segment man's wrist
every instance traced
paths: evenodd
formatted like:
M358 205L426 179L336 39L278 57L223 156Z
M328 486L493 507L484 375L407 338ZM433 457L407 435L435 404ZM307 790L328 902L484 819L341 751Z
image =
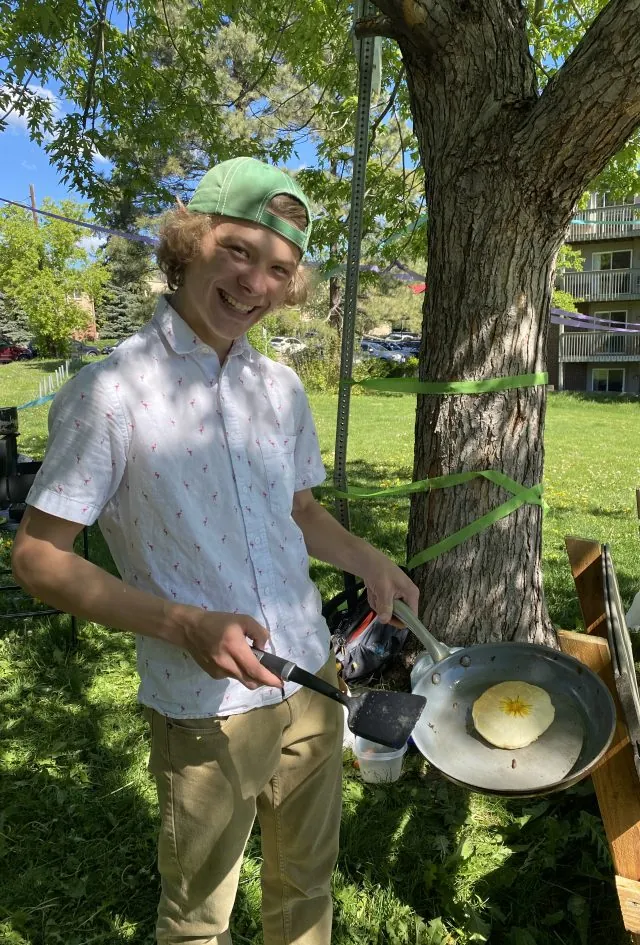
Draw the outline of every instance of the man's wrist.
M185 647L191 631L202 618L203 611L199 608L189 605L164 600L162 618L157 628L156 637L179 647Z
M375 576L381 568L388 566L389 560L383 553L362 539L357 539L360 545L356 550L353 572L359 576L368 585L374 580Z

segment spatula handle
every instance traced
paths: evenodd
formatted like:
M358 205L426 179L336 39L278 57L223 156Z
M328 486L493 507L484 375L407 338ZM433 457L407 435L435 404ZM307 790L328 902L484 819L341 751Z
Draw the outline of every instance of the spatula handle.
M326 682L317 676L300 668L294 663L278 656L261 650L252 646L252 651L258 660L269 670L284 680L297 683L342 703L345 699L339 689Z

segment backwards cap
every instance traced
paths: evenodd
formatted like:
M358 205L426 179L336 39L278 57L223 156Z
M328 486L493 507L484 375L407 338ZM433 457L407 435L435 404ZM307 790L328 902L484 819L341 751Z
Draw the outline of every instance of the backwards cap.
M311 231L311 212L308 200L294 179L284 171L249 157L240 157L220 163L205 174L196 189L188 206L189 210L200 213L221 215L250 221L268 227L294 244L304 253L307 247ZM286 194L298 200L306 210L308 221L306 229L301 230L268 210L267 206L274 197L281 194Z

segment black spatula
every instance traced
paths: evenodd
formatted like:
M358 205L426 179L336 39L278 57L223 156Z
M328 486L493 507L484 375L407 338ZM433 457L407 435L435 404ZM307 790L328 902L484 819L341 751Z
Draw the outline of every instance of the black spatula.
M348 695L313 674L302 669L292 662L253 647L253 651L259 661L269 670L284 680L292 681L326 696L342 704L348 711L347 726L354 734L397 750L405 745L427 701L424 697L409 693L381 690L364 690L355 695Z

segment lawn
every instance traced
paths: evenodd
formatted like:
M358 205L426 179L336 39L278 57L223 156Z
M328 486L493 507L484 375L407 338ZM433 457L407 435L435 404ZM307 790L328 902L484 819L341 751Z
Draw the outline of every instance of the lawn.
M82 626L78 650L68 648L68 617L33 619L22 628L3 622L7 634L0 645L2 764L0 786L0 945L151 944L158 886L155 864L156 807L153 788L145 768L148 749L146 730L135 702L136 683L132 640L93 625ZM473 796L443 780L416 754L408 755L402 780L391 786L363 785L348 755L345 760L342 850L335 876L336 919L333 945L466 945L488 942L498 945L621 945L627 941L621 926L608 854L590 781L558 796L524 803ZM640 579L634 488L640 484L638 405L558 395L551 397L548 411L544 569L549 608L555 623L571 628L580 623L562 541L566 533L610 541L627 603ZM351 482L389 485L410 479L414 402L411 397L353 397L350 427L349 472ZM353 503L352 528L404 561L407 501ZM234 942L259 945L259 836L250 840L234 920ZM55 369L56 363L30 362L0 367L0 405L21 404L36 396L40 378ZM20 411L20 451L41 457L46 440L46 406ZM336 404L333 395L311 397L325 462L331 472ZM313 572L325 596L339 587L339 575L316 564ZM93 530L91 556L109 567L105 547Z

